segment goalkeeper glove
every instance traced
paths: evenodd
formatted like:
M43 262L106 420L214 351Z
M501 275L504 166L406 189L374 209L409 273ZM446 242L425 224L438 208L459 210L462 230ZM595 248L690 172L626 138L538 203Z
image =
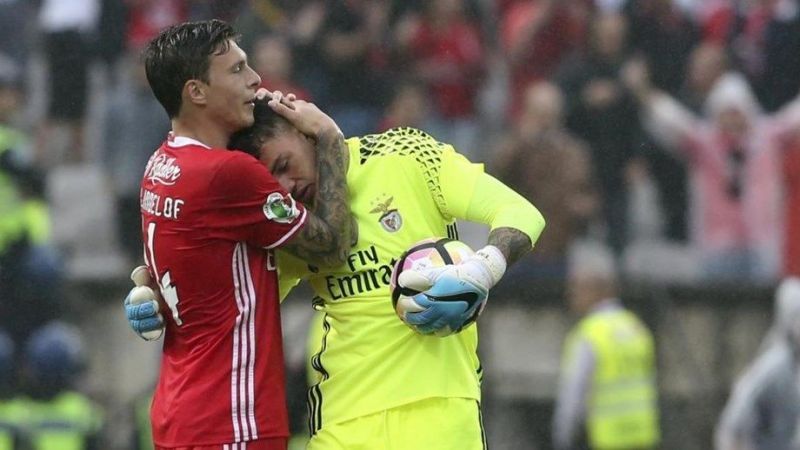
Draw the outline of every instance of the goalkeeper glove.
M493 246L487 246L458 264L418 270L408 270L401 273L398 278L398 285L421 292L408 299L413 303L408 309L403 318L405 322L420 333L444 336L460 331L480 314L485 306L489 291L499 280L505 272L506 264L505 258L500 250Z
M149 287L151 279L146 267L144 266L139 266L131 273L131 278L136 285L129 293L124 301L124 305L126 312L126 316L133 331L143 339L148 341L157 340L163 335L165 324L163 317L159 312L160 307L157 298L157 294Z

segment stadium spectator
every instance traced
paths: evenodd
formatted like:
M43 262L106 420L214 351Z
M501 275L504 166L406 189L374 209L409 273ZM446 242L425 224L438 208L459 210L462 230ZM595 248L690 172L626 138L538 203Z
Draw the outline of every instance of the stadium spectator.
M243 8L248 0L221 0L199 1L188 0L190 9L189 20L194 21L199 21L213 19L222 20L226 22L230 22L234 20L237 15L241 13Z
M210 445L268 450L285 449L288 432L277 280L271 249L282 246L319 264L341 265L350 247L351 221L347 207L344 143L337 124L313 105L300 101L284 105L281 93L273 94L267 107L275 109L299 130L287 140L300 140L315 149L322 176L311 183L282 188L264 167L249 155L224 149L230 134L253 123L253 107L261 79L247 64L246 54L236 43L237 33L226 23L215 20L180 24L163 30L147 47L143 58L151 89L170 117L173 131L149 159L141 184L142 231L148 273L162 295L167 331L151 414L156 449ZM130 306L129 318L155 307L150 302ZM293 198L317 205L314 214Z
M426 130L459 149L467 157L474 160L484 160L489 156L478 152L483 147L476 145L479 127L476 117L476 105L477 93L486 69L486 53L484 49L479 24L466 15L464 0L435 0L428 3L424 12L414 24L406 24L411 30L400 34L399 48L413 76L424 83L431 98L430 116L425 125Z
M329 102L327 70L326 64L322 64L324 49L322 45L323 35L328 14L328 2L318 0L302 2L291 2L296 6L286 24L286 35L292 46L292 52L297 84L307 88L316 102L324 107ZM280 16L270 14L271 22L279 20ZM368 66L358 70L370 70Z
M688 238L688 199L688 176L685 164L671 153L659 148L659 144L645 134L641 135L643 152L641 152L647 163L647 179L653 181L657 187L657 193L664 226L659 236L683 246ZM720 77L728 70L729 64L725 48L716 44L701 42L692 49L682 86L678 97L688 108L697 113L702 113L707 96Z
M409 79L397 82L396 84L393 97L386 109L383 117L378 125L378 131L383 132L392 128L405 127L422 128L425 123L429 108L428 96L424 85L416 80Z
M796 0L773 0L772 14L765 28L762 47L763 55L763 67L758 77L754 81L757 94L762 104L768 112L773 112L779 109L795 97L800 87L800 60L792 49L800 47L800 8Z
M767 111L773 112L795 97L800 86L800 63L792 49L800 45L800 16L797 2L793 0L759 0L750 2L710 2L704 9L701 22L705 39L728 48L738 69L748 77L761 103Z
M384 46L385 34L388 29L389 0L335 0L317 3L324 4L324 21L320 24L318 58L305 63L323 64L325 81L325 93L311 92L315 99L322 103L346 135L360 135L375 131L381 105L385 102L388 91L385 87L388 58Z
M251 60L253 69L258 73L262 80L261 86L271 91L291 92L299 99L311 101L311 95L307 90L291 81L293 69L293 59L292 50L288 42L282 36L271 34L273 35L263 35L256 39L253 45Z
M685 159L691 180L691 242L699 249L706 275L730 279L773 280L781 275L784 237L784 227L781 173L783 138L800 124L800 100L796 100L774 115L764 115L745 79L737 73L728 73L718 81L707 99L704 116L698 117L663 91L653 89L649 83L646 68L640 64L632 64L626 72L626 80L643 105L647 128L663 147Z
M291 29L301 21L291 6L300 9L310 6L311 2L298 2L254 0L247 0L241 4L239 12L233 23L236 29L242 33L242 48L251 53L253 49L253 43L262 36L285 32L285 38L289 41L293 40Z
M535 204L547 219L548 225L536 247L536 251L526 256L516 265L510 269L503 284L524 286L531 282L531 278L545 278L553 280L563 280L566 275L566 255L570 243L584 232L589 222L599 210L600 199L594 186L593 171L590 153L585 144L566 130L563 118L563 95L557 85L542 81L533 84L526 90L522 112L517 119L515 130L496 150L495 157L490 165L491 172L510 187Z
M745 69L761 65L755 58L759 58L763 55L757 55L758 48L763 41L763 37L766 26L772 13L772 5L778 3L773 0L757 0L752 2L740 3L725 1L709 1L699 11L699 21L702 40L716 44L730 47L735 58Z
M15 399L10 406L14 414L19 418L25 441L31 450L100 450L105 447L101 440L104 415L101 408L77 389L77 383L87 367L87 354L81 334L77 328L59 321L54 321L33 332L24 346L22 380L26 396Z
M553 443L556 450L582 448L581 442L596 450L644 450L657 448L660 440L655 350L652 335L639 318L620 303L617 272L613 255L600 244L578 243L571 249L567 291L570 310L580 319L565 340L557 400L553 423Z
M680 96L682 102L696 113L701 113L706 100L717 81L730 69L725 47L717 44L704 42L697 45L691 52L686 74Z
M715 434L715 450L786 450L798 448L798 421L800 417L800 362L798 356L800 349L800 278L792 277L783 280L776 292L772 327L764 338L756 356L736 382L718 423Z
M127 25L127 34L126 41L128 49L143 49L151 39L157 36L160 31L168 26L188 20L189 14L189 5L187 0L134 0L128 2Z
M3 291L4 300L0 303L0 323L20 347L30 332L44 323L59 316L63 311L61 307L62 294L61 289L62 269L57 253L50 240L50 226L49 207L44 197L44 177L33 164L30 138L19 125L23 98L21 68L10 59L0 56L0 287Z
M591 2L584 0L569 0L565 1L547 0L514 0L502 2L499 12L501 44L509 65L511 89L509 94L512 116L518 113L525 88L532 82L551 78L559 65L569 54L584 47L591 8Z
M139 210L141 173L154 149L158 148L169 129L169 121L161 106L149 89L143 64L138 57L138 52L129 52L123 60L127 76L118 83L117 87L112 93L105 111L105 141L101 149L101 160L115 199L115 213L118 239L124 254L131 263L142 260L141 221Z
M106 65L109 80L113 86L119 80L120 61L125 59L127 25L128 21L128 9L129 5L127 0L100 0L100 10L99 14L97 36L93 51Z
M617 76L627 57L626 39L627 33L627 23L625 18L618 14L604 14L596 17L591 24L590 37L586 52L565 62L561 67L557 78L567 99L567 123L571 131L588 143L603 205L602 212L607 229L607 241L616 253L620 254L628 242L628 207L629 188L625 178L626 168L637 154L641 141L641 131L637 114L636 103Z
M34 31L36 6L26 0L6 0L0 3L0 54L8 56L19 66L26 66L33 46L31 31Z
M688 187L687 170L684 163L673 154L664 150L646 134L641 134L640 154L644 157L646 181L653 182L657 190L658 205L663 221L663 227L659 234L660 239L666 239L683 246L688 239L687 210ZM690 109L697 113L702 113L707 96L720 77L727 71L729 65L725 48L713 43L701 42L692 49L678 98ZM641 121L637 116L637 121Z
M64 162L71 163L84 163L86 145L84 131L88 96L89 70L92 54L92 42L100 12L100 0L43 0L39 13L39 28L44 35L45 57L47 61L49 86L47 90L49 102L45 120L40 128L37 159L38 165L49 166Z
M632 45L632 50L642 53L653 73L653 85L673 95L677 95L685 77L687 61L690 53L698 41L698 32L692 18L679 8L675 0L638 0L626 2L625 12L628 17L630 28L629 41Z

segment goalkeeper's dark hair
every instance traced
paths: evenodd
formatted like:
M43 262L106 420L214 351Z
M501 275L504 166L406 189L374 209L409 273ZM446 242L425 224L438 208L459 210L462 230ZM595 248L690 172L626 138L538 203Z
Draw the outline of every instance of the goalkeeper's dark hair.
M174 25L164 30L147 45L142 55L148 81L153 93L171 118L177 117L181 107L182 90L187 81L194 79L209 83L210 56L224 54L230 50L229 40L239 41L240 35L226 22L214 19L205 21L190 22Z
M268 104L268 98L260 100L256 100L254 110L254 122L252 126L243 129L235 133L230 137L227 148L242 151L258 158L260 157L261 147L264 142L289 129L293 126L283 117L274 111Z

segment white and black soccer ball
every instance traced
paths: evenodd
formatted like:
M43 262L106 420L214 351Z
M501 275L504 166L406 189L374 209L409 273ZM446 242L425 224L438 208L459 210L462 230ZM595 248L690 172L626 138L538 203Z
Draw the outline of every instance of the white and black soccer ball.
M393 269L390 286L393 307L398 316L403 321L407 312L419 312L424 310L411 298L426 289L427 280L421 279L418 285L406 279L405 286L399 286L397 279L406 270L420 270L458 264L475 253L467 244L460 241L448 238L428 238L414 244L403 253ZM438 301L465 301L471 310L480 299L477 295L470 293L446 298L435 299ZM483 308L481 304L465 323L462 329L476 320Z

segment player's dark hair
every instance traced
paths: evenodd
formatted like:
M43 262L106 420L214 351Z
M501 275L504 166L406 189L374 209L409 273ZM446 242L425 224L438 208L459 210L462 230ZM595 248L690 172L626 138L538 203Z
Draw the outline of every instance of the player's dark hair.
M230 50L229 40L238 41L240 35L227 23L216 19L211 20L178 24L165 29L147 45L143 53L143 58L147 79L153 93L164 108L171 119L177 116L181 107L182 90L187 81L194 79L209 83L208 73L211 55L221 55Z
M268 98L255 101L254 114L254 122L252 126L243 129L233 134L229 140L227 148L231 149L240 150L253 156L259 159L262 143L268 140L292 126L286 119L274 111L268 104Z

